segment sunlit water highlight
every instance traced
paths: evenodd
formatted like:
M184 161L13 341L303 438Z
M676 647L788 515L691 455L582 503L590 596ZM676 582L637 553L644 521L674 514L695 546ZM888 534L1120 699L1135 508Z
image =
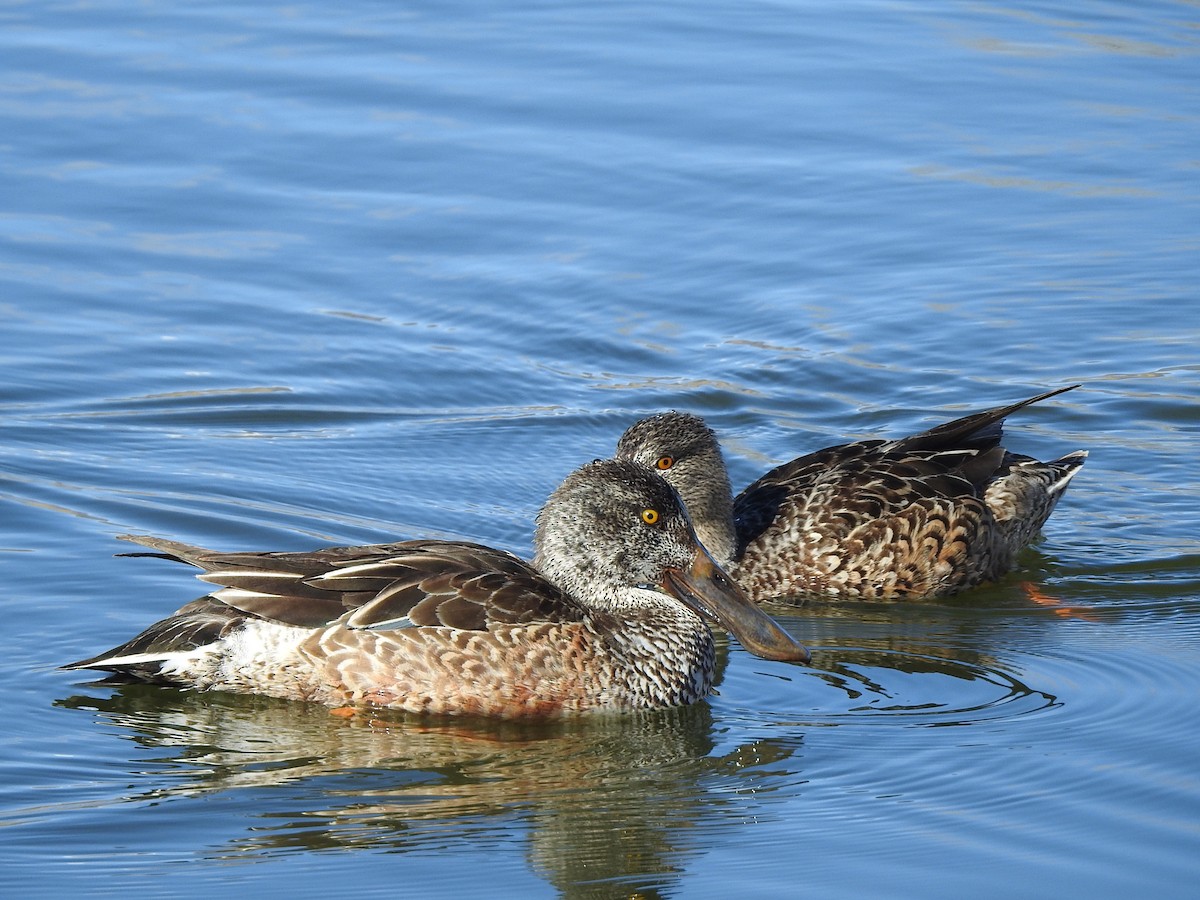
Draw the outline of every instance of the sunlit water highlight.
M226 893L571 897L1192 897L1200 872L1197 694L1200 690L1197 265L1197 7L1183 2L1067 5L737 4L260 7L13 3L0 12L0 568L3 578L0 886L6 896L170 896ZM154 533L222 548L293 549L421 536L465 537L527 554L536 510L566 472L601 455L638 415L672 406L702 413L724 438L736 486L803 452L845 440L907 433L953 416L1077 381L1085 387L1023 412L1008 427L1010 447L1044 458L1084 447L1093 454L1039 541L1004 582L938 603L771 608L816 653L811 668L757 660L726 640L719 694L693 709L538 726L329 715L323 707L97 683L54 667L112 645L197 593L185 569L114 557L119 532Z

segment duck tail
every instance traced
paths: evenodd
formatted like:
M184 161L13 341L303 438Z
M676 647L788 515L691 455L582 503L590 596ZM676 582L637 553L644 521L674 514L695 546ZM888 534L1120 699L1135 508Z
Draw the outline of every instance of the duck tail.
M1079 383L1051 390L1015 403L972 414L934 427L926 431L896 441L897 449L916 450L974 449L984 451L998 445L1002 439L1004 422L1009 416L1026 407L1049 398L1079 388Z
M240 612L212 597L203 597L186 605L170 616L153 624L130 640L98 655L60 666L63 670L95 669L142 681L172 683L169 673L178 664L208 652L204 649L224 636L244 618Z
M1007 454L1004 466L987 488L984 499L991 510L1002 534L1014 554L1033 540L1056 507L1070 482L1080 470L1088 455L1087 450L1078 450L1047 462L1015 454Z

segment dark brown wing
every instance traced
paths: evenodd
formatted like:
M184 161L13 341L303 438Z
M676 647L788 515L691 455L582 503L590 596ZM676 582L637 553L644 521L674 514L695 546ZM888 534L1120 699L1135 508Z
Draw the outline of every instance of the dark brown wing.
M580 607L527 563L502 551L467 542L411 541L389 544L328 548L308 552L220 553L158 538L122 536L155 551L150 554L191 564L205 570L199 579L221 587L212 596L242 613L292 625L318 628L354 610L347 622L351 627L443 626L483 631L496 625L547 621L577 621L581 616Z
M527 563L507 553L475 544L438 541L414 542L383 557L342 566L308 581L318 588L344 592L348 596L372 595L372 599L360 605L346 622L351 627L385 627L404 620L415 626L443 626L473 630L487 630L495 626L548 622L580 621L583 609Z
M922 499L951 504L981 500L985 484L1004 459L1000 448L982 453L974 451L909 452L891 449L889 442L869 441L834 447L812 453L770 471L735 498L734 515L738 539L738 555L776 523L794 532L846 533L868 521L889 518Z

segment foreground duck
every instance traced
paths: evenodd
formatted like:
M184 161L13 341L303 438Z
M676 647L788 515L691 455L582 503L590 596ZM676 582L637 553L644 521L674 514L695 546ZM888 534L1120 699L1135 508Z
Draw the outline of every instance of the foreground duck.
M636 463L596 460L572 474L553 494L538 517L533 565L504 552L475 544L432 540L290 553L219 553L160 538L126 537L160 556L200 567L200 580L221 586L109 652L65 667L103 670L155 682L319 702L331 706L362 705L436 714L470 714L514 718L551 716L596 709L641 709L690 704L711 692L715 652L706 617L722 624L750 651L769 659L807 662L809 653L747 599L699 544L676 492L653 473Z
M1046 463L1008 452L1000 446L1004 418L1025 407L1079 386L1075 385L955 420L897 441L868 440L825 448L773 469L734 498L717 438L699 417L673 411L635 422L620 439L616 456L655 467L682 495L702 542L755 601L810 598L899 600L948 595L1003 575L1012 568L1016 554L1037 534L1088 454L1080 450Z

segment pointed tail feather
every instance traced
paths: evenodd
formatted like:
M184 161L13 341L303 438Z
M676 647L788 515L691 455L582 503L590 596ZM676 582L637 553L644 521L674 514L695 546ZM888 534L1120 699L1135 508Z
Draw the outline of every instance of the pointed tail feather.
M1004 420L1016 412L1030 405L1077 388L1082 385L1075 384L1051 390L1019 402L973 414L942 424L923 432L896 441L897 448L905 450L936 450L954 448L967 448L985 450L997 446L1001 438Z
M122 557L150 557L166 559L206 569L205 558L214 555L213 551L204 548L178 541L146 535L122 534L116 538L149 548L151 552L135 551L117 554Z

